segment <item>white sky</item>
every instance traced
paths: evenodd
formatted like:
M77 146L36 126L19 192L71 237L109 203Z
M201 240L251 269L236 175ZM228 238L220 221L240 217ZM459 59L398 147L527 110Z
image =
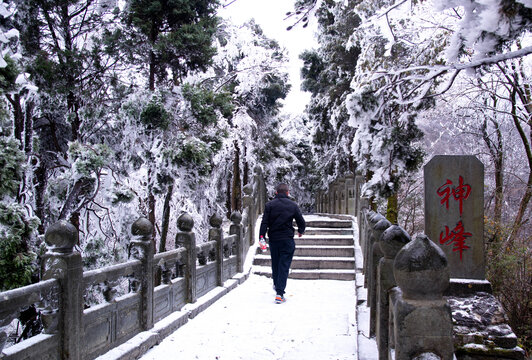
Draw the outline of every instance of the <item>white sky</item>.
M304 29L300 26L295 27L290 31L286 31L286 28L293 23L292 19L285 20L287 11L292 11L294 1L288 0L237 0L226 8L220 10L220 16L231 19L234 24L238 25L248 21L252 18L261 26L266 36L277 40L281 45L287 49L290 58L289 67L290 81L293 88L285 100L284 110L290 113L297 114L302 113L307 103L310 98L310 94L300 91L300 69L303 63L298 57L301 52L306 49L310 49L317 46L316 40L314 38L314 23L311 22L308 27ZM224 3L230 2L227 0Z

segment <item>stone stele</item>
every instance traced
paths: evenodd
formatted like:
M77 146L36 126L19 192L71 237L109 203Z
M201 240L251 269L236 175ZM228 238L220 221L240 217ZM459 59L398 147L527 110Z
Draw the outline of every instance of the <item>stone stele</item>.
M475 156L455 155L436 155L424 166L425 204L425 232L431 240L438 244L447 256L451 278L472 279L485 279L484 230L484 194L484 166Z

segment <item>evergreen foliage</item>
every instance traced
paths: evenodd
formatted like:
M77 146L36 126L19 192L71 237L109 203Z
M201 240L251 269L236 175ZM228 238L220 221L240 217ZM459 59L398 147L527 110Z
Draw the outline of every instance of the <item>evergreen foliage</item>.
M216 112L219 111L224 118L229 119L232 117L234 109L230 92L222 92L216 93L212 90L204 89L198 86L192 86L186 83L183 87L183 92L184 98L190 102L191 109L192 113L198 122L203 126L207 126L216 124L218 117Z
M127 5L126 16L126 23L133 32L137 31L138 35L134 33L130 35L130 41L134 44L145 42L149 43L149 50L147 54L143 46L129 48L140 57L142 63L150 65L150 88L153 89L154 75L161 81L167 81L167 69L171 71L174 83L180 82L189 72L198 70L205 71L211 63L216 50L212 45L212 38L217 28L218 18L214 15L219 2L215 0L128 0Z

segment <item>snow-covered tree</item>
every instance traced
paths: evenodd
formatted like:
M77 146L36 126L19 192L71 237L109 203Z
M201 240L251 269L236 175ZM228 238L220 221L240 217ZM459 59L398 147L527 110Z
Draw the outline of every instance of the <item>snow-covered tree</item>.
M316 14L319 26L319 34L318 39L321 46L316 50L305 51L300 56L304 63L301 73L303 78L302 89L312 93L312 97L307 109L307 114L312 131L312 149L316 159L315 163L323 186L343 174L354 170L350 150L355 131L348 123L349 117L346 106L346 100L359 56L359 48L347 46L354 27L358 26L360 19L353 11L354 1L345 2L323 1Z
M27 158L25 149L24 124L21 120L18 106L28 99L29 92L35 89L27 80L25 74L21 73L21 55L19 51L19 32L13 28L13 19L15 8L11 4L0 1L0 154L0 291L6 290L31 283L33 271L35 270L35 231L39 222L34 216L28 194L32 187L27 185L26 168Z

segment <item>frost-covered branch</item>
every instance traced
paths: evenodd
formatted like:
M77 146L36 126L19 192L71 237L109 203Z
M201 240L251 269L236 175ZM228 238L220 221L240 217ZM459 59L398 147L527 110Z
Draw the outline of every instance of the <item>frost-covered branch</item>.
M415 103L425 98L439 96L445 93L451 88L460 72L464 70L473 69L483 66L498 64L505 61L523 57L532 53L532 46L518 50L492 56L466 63L457 63L439 66L417 66L388 71L379 70L375 72L373 79L376 80L380 78L393 78L388 83L376 91L377 94L390 91L394 88L404 86L408 83L414 85L405 96L400 98L400 103L403 104ZM437 94L432 94L428 95L431 86L436 79L452 71L452 74L443 87ZM411 74L413 75L402 76L406 74ZM419 88L423 89L418 93ZM424 72L428 74L419 74Z

